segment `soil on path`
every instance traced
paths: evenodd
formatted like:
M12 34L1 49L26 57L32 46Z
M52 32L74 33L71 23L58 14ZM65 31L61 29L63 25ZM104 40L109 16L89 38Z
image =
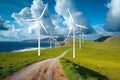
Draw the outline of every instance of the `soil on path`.
M12 75L4 79L5 80L67 80L66 76L59 61L59 58L63 57L69 50L67 50L64 52L59 56L55 58L49 59L35 63L28 66L18 71Z

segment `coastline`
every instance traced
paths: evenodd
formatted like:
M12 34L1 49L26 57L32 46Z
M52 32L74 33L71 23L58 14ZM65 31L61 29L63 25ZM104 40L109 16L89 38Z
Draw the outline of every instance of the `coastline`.
M19 52L32 51L39 49L37 48L24 48L26 49L15 50L11 52ZM49 47L41 47L41 50L49 49Z

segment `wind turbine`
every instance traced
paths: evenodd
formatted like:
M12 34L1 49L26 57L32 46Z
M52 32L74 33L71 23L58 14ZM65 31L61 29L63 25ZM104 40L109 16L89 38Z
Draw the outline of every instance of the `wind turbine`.
M44 8L42 12L42 13L39 18L35 18L24 20L25 21L37 21L41 27L38 27L38 56L40 56L40 28L42 27L44 29L46 33L48 33L44 25L41 21L42 18L48 5L48 3L47 3Z
M82 49L82 42L84 45L84 39L85 35L81 30L83 28L80 28L80 30L78 33L75 34L79 34L79 49ZM87 29L88 29L88 28L87 27Z
M81 33L82 42L84 45L85 41L86 40L84 40L86 35L82 32Z
M55 45L55 49L57 47L58 43L57 39L55 38L54 37Z
M72 26L69 31L67 37L68 38L72 30L73 30L73 58L77 57L75 55L75 27L86 28L88 28L75 23L71 13L70 12L68 8L67 7L67 11L69 15L71 20Z
M50 50L52 47L52 40L51 42L52 38L52 30L50 28L50 35L49 39L50 43Z
M50 48L52 48L52 43L55 43L54 45L56 45L56 42L55 44L56 40L53 35L52 32L52 30L50 30L50 35L49 39L50 43Z

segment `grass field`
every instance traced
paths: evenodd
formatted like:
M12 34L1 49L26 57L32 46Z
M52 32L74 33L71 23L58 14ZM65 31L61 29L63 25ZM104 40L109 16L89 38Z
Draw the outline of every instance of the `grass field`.
M111 40L107 42L100 42L86 41L82 49L78 49L78 41L76 41L76 57L74 60L72 57L72 50L67 53L61 62L65 71L67 76L68 76L69 80L85 80L83 79L90 80L103 80L102 77L105 79L106 79L106 78L102 76L98 76L97 78L93 75L89 75L87 74L89 73L87 73L83 75L83 73L84 73L86 72L80 73L81 72L82 72L81 68L84 68L84 70L88 70L87 69L97 72L96 74L99 73L107 77L108 79L113 80L120 80L120 37L116 37L112 39L114 40L113 41ZM69 63L70 63L72 67L70 69L70 67L71 66L67 67ZM79 67L79 69L76 69L76 67L73 65L77 65L77 68ZM71 69L72 68L77 70L76 71ZM88 75L89 76L87 77L84 75ZM75 75L73 78L72 75ZM90 72L90 74L92 73L94 72ZM77 75L79 76L76 76Z
M60 61L67 76L69 80L109 80L107 79L114 80L119 80L120 78L120 42L120 37L116 37L114 38L107 41L109 42L100 42L86 41L81 50L78 47L78 40L76 40L76 57L74 60L72 57L72 50L70 50ZM0 80L18 70L35 62L36 62L50 58L51 58L55 57L59 55L66 50L71 48L72 49L72 45L71 45L67 47L54 48L52 49L41 50L41 55L39 58L37 55L37 51L18 52L10 53L4 53L0 54Z
M57 56L64 52L66 49L67 48L62 48L63 47L59 48L55 48L51 49L41 50L41 56L38 57L37 55L37 51L33 51L21 52L8 53L4 53L0 54L0 80L16 71L35 62L36 62L50 58L56 57Z

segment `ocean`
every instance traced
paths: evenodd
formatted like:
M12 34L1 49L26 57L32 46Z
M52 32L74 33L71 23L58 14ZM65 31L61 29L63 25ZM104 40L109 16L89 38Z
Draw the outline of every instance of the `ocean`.
M0 53L5 52L12 52L23 51L27 50L25 51L30 50L36 50L38 46L38 43L36 42L21 42L23 41L19 42L11 42L7 41L9 42L3 41L1 42L0 43ZM51 47L50 46L50 44L48 43L42 43L40 44L42 49L47 48Z

